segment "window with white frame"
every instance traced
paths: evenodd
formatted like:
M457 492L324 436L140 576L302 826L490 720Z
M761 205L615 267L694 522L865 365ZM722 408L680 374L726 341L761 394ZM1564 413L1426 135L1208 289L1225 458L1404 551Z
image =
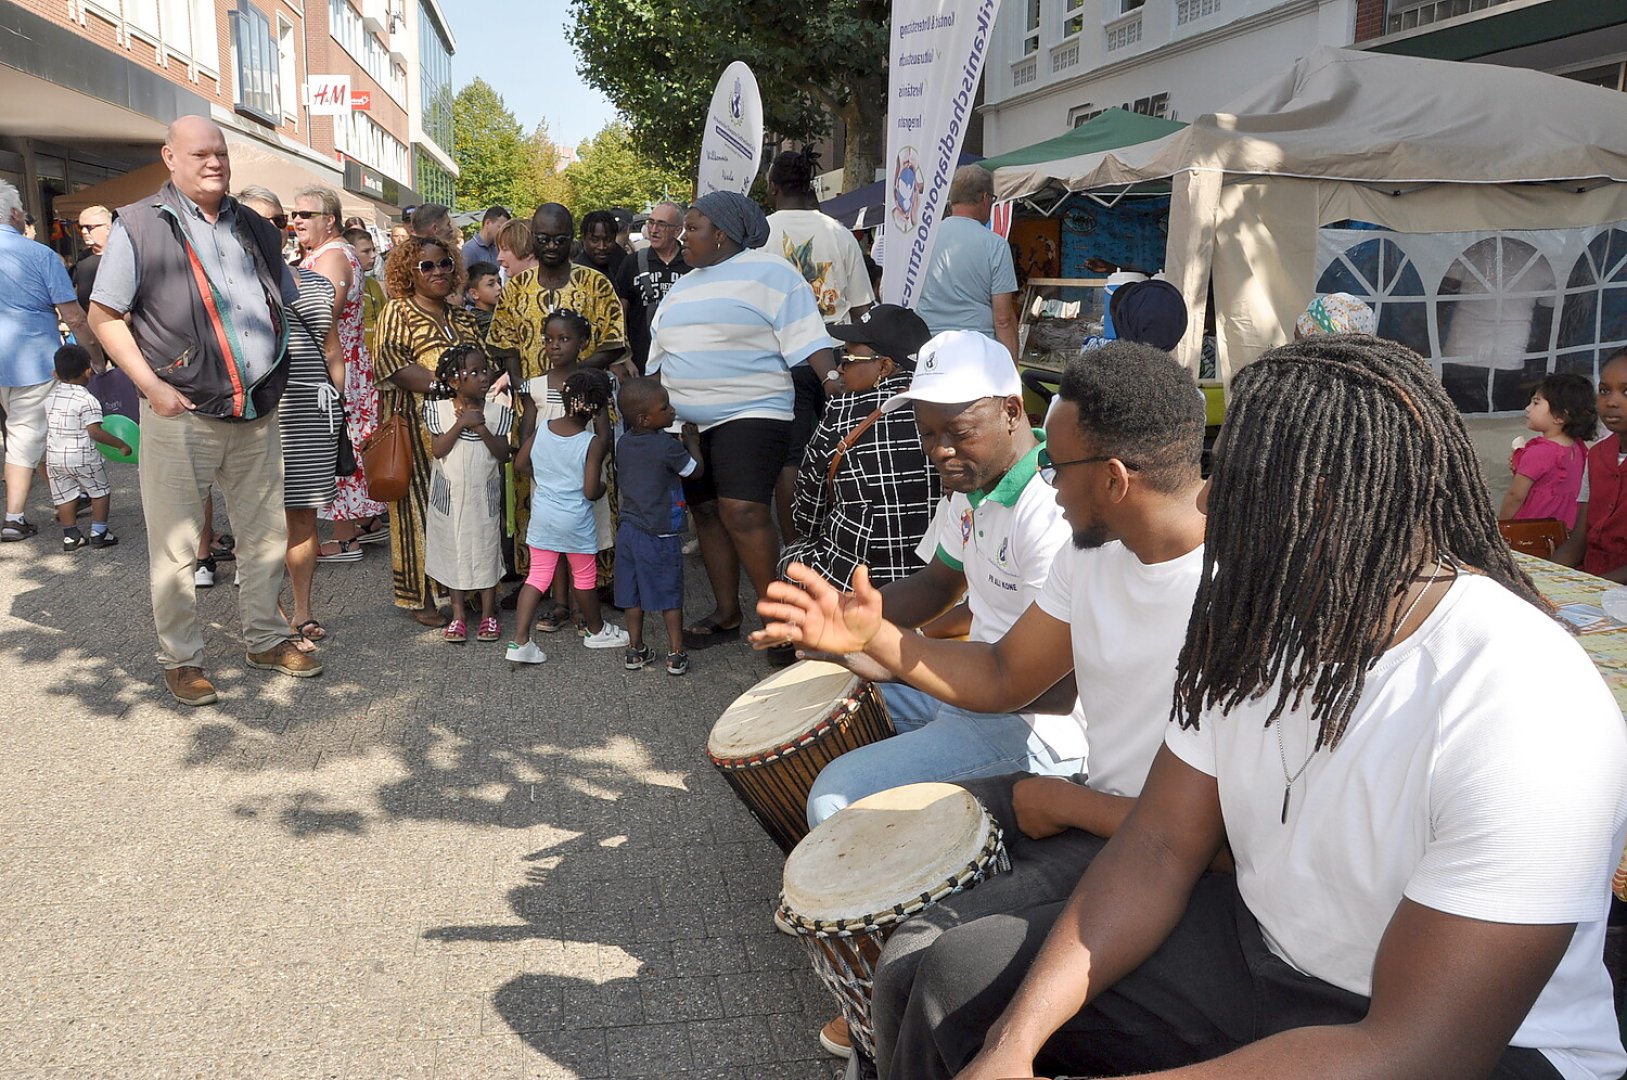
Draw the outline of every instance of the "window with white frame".
M1027 5L1023 46L1023 54L1028 55L1038 52L1040 42L1041 0L1027 0Z
M277 44L280 94L282 112L284 117L296 123L299 115L299 80L297 75L294 26L279 15L277 22Z
M1145 0L1118 0L1118 15L1126 15L1132 12L1140 9L1144 6Z
M163 0L160 6L161 32L165 52L171 56L190 61L192 54L192 37L190 13L190 0Z
M350 157L399 181L410 182L407 147L374 121L365 112L353 111L347 115L334 117L334 134L335 148Z
M1221 0L1177 0L1177 25L1185 25L1206 18L1219 12L1221 7Z
M213 73L218 73L220 64L215 0L190 0L192 33L192 55L194 64Z
M1084 17L1083 12L1084 0L1064 0L1063 22L1062 37L1068 37L1079 34L1083 28Z

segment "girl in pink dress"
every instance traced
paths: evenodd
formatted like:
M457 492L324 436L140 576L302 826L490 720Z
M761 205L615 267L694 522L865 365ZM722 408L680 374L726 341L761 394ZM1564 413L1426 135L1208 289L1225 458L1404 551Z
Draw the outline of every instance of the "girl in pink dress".
M1593 437L1598 420L1592 383L1577 374L1554 374L1542 380L1525 409L1528 429L1539 433L1514 452L1510 462L1515 477L1498 513L1501 520L1558 519L1568 530L1575 527L1578 500L1587 454L1586 440Z
M337 195L327 189L305 189L296 196L292 225L308 252L300 265L332 280L343 299L337 318L338 337L345 364L344 397L348 432L352 445L357 448L380 424L379 395L373 380L373 365L364 343L365 270L352 247L341 237ZM388 506L369 498L358 452L356 472L337 479L337 499L319 515L335 524L334 539L322 544L320 562L352 562L361 558L360 544L388 541L389 527L384 518Z

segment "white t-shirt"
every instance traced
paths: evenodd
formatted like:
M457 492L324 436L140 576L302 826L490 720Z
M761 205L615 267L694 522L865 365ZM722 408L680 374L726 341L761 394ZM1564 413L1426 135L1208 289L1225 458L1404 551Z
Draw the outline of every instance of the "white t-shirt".
M1173 701L1176 667L1202 571L1203 547L1165 563L1145 564L1121 542L1114 541L1096 549L1070 549L1059 553L1037 601L1041 611L1070 625L1076 682L1087 725L1089 787L1115 795L1138 796L1165 734Z
M964 574L967 584L967 600L972 616L970 641L997 643L1033 602L1050 574L1053 561L1070 543L1072 533L1061 514L1052 489L1037 475L1037 448L1016 464L986 497L974 501L957 492L941 501L918 552L924 562L935 557ZM1059 759L1086 755L1084 711L1077 703L1071 714L1020 714Z
M770 235L764 250L783 256L800 270L815 294L821 315L828 324L847 322L850 308L874 304L874 296L862 252L855 237L835 219L815 209L778 210L768 216Z
M1372 969L1380 938L1402 898L1453 915L1498 923L1579 925L1561 962L1511 1042L1542 1051L1566 1078L1616 1079L1627 1067L1601 953L1612 877L1627 827L1627 731L1613 697L1583 649L1552 620L1490 579L1462 573L1419 630L1377 660L1338 748L1317 752L1293 788L1287 823L1282 823L1283 757L1297 770L1314 741L1307 710L1284 714L1280 751L1276 732L1263 726L1276 694L1245 703L1228 715L1205 714L1199 731L1168 725L1166 743L1187 764L1216 777L1239 888L1273 952L1301 971L1352 992L1370 996Z

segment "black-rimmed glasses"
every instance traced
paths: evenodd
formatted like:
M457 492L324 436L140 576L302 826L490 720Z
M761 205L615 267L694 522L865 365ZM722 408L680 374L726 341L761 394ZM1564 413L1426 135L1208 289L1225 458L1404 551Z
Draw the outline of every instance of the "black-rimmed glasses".
M1042 447L1039 452L1037 460L1037 467L1042 479L1051 484L1059 470L1071 466L1117 460L1128 470L1134 472L1140 470L1140 466L1115 455L1096 455L1064 461L1056 461L1051 457L1048 448Z

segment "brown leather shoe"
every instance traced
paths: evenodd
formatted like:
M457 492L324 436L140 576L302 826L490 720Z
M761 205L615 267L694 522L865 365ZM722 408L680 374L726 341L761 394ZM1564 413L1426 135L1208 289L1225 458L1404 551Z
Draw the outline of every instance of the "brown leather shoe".
M192 666L185 666L165 671L165 682L168 690L177 701L188 706L201 706L215 703L219 700L217 692L200 667Z
M819 1041L827 1053L839 1058L846 1059L852 1056L853 1050L847 1022L841 1015L826 1023L819 1033Z
M246 662L250 668L275 671L290 676L300 678L314 677L323 673L323 665L311 655L302 652L290 641L283 641L270 650L260 653L246 653Z

